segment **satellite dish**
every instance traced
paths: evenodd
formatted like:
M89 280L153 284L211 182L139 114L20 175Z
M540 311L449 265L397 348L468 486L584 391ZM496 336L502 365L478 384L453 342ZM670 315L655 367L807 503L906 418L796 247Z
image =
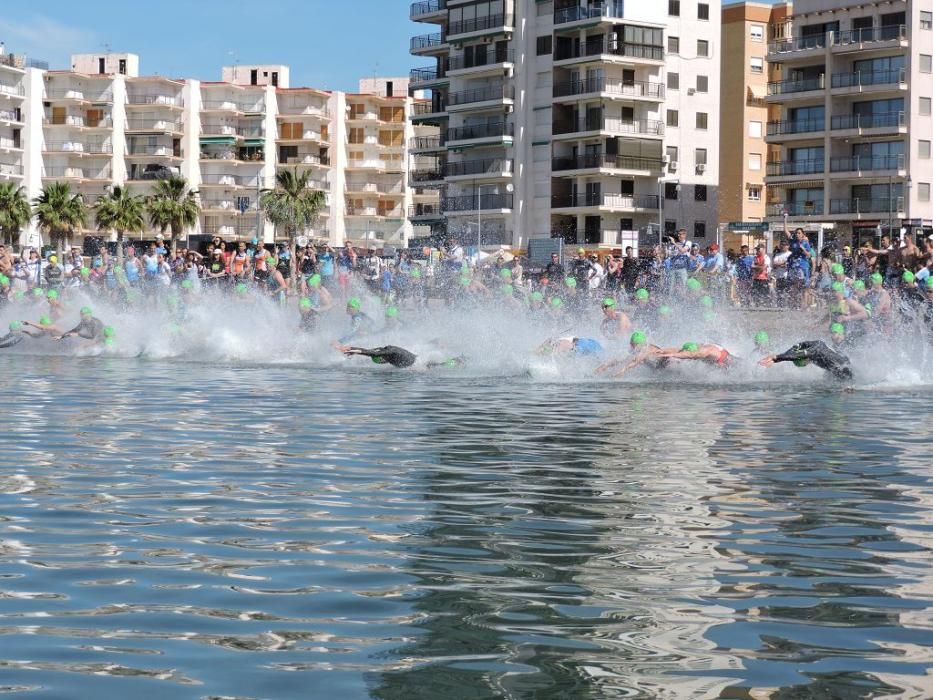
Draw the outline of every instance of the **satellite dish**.
M303 247L307 246L309 241L308 237L304 235L301 235L296 238L296 242L299 247Z

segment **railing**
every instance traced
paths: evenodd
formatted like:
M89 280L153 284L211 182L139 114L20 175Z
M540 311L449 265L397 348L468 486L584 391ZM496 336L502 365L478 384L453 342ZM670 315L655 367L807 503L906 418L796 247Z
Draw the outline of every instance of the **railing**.
M67 126L91 128L112 128L112 122L109 115L92 123L88 122L85 118L71 115L66 115L64 119L43 117L43 124L49 126Z
M202 185L229 186L240 186L255 187L258 181L255 176L240 176L226 173L220 174L202 174Z
M789 135L803 133L816 132L825 130L825 119L811 119L809 120L792 120L770 121L767 125L767 136Z
M413 37L410 41L410 50L413 51L436 48L446 43L446 40L441 33L436 33L432 34L422 35Z
M112 144L103 142L91 143L68 141L55 141L44 144L43 151L51 153L72 153L109 154L113 152Z
M624 120L620 118L591 118L583 117L576 123L557 123L552 126L552 134L559 135L592 131L607 131L613 133L622 134L664 135L665 124L661 121L644 119L638 120Z
M200 133L203 135L235 136L237 132L237 127L231 124L207 123L201 124Z
M42 178L64 178L105 180L110 178L110 172L109 168L88 171L82 168L70 167L45 167L42 172Z
M451 106L467 104L493 100L514 99L514 86L510 85L497 85L451 93L448 96L448 100L447 104Z
M595 40L589 40L581 44L573 44L565 48L555 51L554 60L558 61L606 54L657 61L663 61L665 53L664 48L659 46L641 44L621 43L598 36Z
M825 169L825 161L822 159L813 159L811 160L787 161L774 161L767 163L766 170L766 174L773 177L790 176L814 174L822 174Z
M176 154L172 146L168 145L131 145L128 149L128 155L143 155L152 156L175 157L181 158L180 154Z
M822 194L821 198L808 203L804 202L792 202L768 204L766 208L766 215L770 217L780 217L785 213L791 216L800 216L823 215L824 209Z
M409 173L409 181L412 183L434 182L443 180L447 171L447 166L440 165L436 167L412 169Z
M202 111L230 111L248 113L258 113L264 111L264 106L262 102L237 102L233 100L202 100L201 105Z
M422 116L432 114L442 113L446 111L446 105L442 100L437 102L418 102L413 104L412 111L412 116Z
M553 97L559 97L599 92L632 97L645 97L663 99L665 95L665 86L659 83L640 81L630 81L613 84L608 83L604 77L575 80L559 83L553 85Z
M414 84L419 83L432 81L444 78L445 76L444 72L440 71L436 68L416 68L410 70L410 83Z
M412 219L417 218L432 218L430 219L442 218L443 214L440 204L428 203L418 204L410 205L408 209L408 218Z
M180 97L176 97L168 95L150 95L128 94L128 104L135 105L167 106L174 107L183 107L183 99Z
M26 93L22 85L12 85L0 84L0 94L4 94L22 96Z
M430 14L439 12L446 9L446 0L425 0L412 3L410 7L410 19L416 22L419 17Z
M310 165L329 165L329 158L322 158L321 156L313 154L300 154L296 156L287 157L284 162L278 163L281 165L299 165L303 164Z
M48 100L73 100L90 102L95 103L111 103L113 100L113 95L109 90L96 94L86 94L83 90L77 89L47 89L45 99Z
M25 64L25 56L18 54L0 54L0 66L5 66L15 68L22 68Z
M514 135L514 127L512 123L497 122L480 125L472 125L449 128L447 131L447 142L484 138L491 138L509 136Z
M606 168L613 169L659 171L663 169L663 159L635 156L602 154L589 154L575 157L556 157L552 159L552 171L561 171L583 169Z
M495 47L487 47L485 52L477 51L468 61L466 55L452 57L448 60L448 72L480 67L502 63L514 63L514 51L511 49L502 50Z
M870 213L875 214L887 212L899 212L904 210L904 197L886 197L880 198L830 199L830 214L855 214Z
M508 26L512 25L512 16L504 13L498 13L475 18L449 23L447 32L448 36L477 32L499 27Z
M779 95L811 91L820 90L825 89L825 75L815 78L769 82L767 86L769 95Z
M444 148L446 144L446 140L440 136L428 136L426 137L414 137L409 140L409 150L435 150Z
M890 25L839 32L835 33L833 45L844 45L869 43L898 40L906 40L907 36L907 27L904 25Z
M0 120L4 120L16 122L22 122L22 115L19 111L11 110L0 110Z
M906 83L906 68L897 69L836 74L832 74L831 84L832 88L847 88L865 86Z
M441 205L442 210L446 212L461 211L495 210L502 209L512 209L513 205L513 194L505 194L489 193L491 194L461 196L457 197L447 197L442 200Z
M0 137L0 148L11 149L22 149L22 143L20 139L6 138Z
M784 53L816 49L825 49L828 44L828 33L824 33L808 36L796 37L770 42L768 48L769 53Z
M6 175L21 176L23 173L23 166L19 164L14 164L0 163L0 175Z
M864 115L853 114L832 116L831 125L832 130L855 129L884 128L897 128L906 126L905 117L905 113L903 111Z
M512 161L508 159L494 158L489 158L485 159L478 159L447 164L446 173L446 177L451 177L486 174L509 173L512 171Z
M905 169L905 156L901 154L893 154L889 155L867 156L856 156L831 159L830 172L888 171Z
M628 195L605 193L571 193L569 194L552 196L552 207L557 208L588 207L607 207L630 210L639 209L659 209L659 195Z
M557 10L555 10L553 17L553 22L555 25L589 19L612 18L624 18L624 2L611 2L604 5L589 7L576 6Z
M127 131L133 131L181 132L183 131L181 121L172 121L155 118L150 119L129 119L127 123Z

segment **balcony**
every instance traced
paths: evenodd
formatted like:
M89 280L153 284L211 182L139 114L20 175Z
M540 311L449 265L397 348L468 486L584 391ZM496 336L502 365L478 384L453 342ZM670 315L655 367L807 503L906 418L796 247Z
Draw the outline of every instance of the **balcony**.
M228 99L226 100L201 100L201 112L229 112L245 114L260 114L264 112L264 105L262 101L255 102L251 101L247 102L239 102Z
M465 55L450 57L448 64L448 74L459 72L480 72L485 69L500 69L505 63L514 63L514 51L510 49L500 49L496 47L487 47L485 52L479 51L469 57Z
M634 171L645 172L660 174L663 169L664 163L663 159L636 156L601 154L589 154L575 157L556 157L552 159L552 171L557 172L579 170L600 169Z
M513 206L513 194L490 194L474 195L444 198L441 203L442 212L463 212L495 210L511 210Z
M867 115L861 115L853 114L832 116L831 127L833 131L856 131L860 133L868 130L897 131L906 130L905 112L891 112Z
M609 83L606 78L600 77L556 83L553 87L553 94L554 98L600 93L613 97L630 97L663 100L665 95L665 86L660 83L637 81L627 81L616 83Z
M613 56L638 59L659 62L663 62L665 55L664 48L659 46L627 43L619 43L618 41L600 36L586 41L581 44L573 44L567 48L555 50L554 58L555 62L575 60L603 56Z
M836 74L832 74L831 85L833 90L860 93L870 91L865 89L874 87L882 89L887 89L893 86L900 89L907 89L907 78L906 69L892 69L894 70L870 71Z
M887 48L893 45L901 45L906 46L907 40L907 27L903 25L891 25L839 32L835 34L833 44L833 52L841 53L851 51L862 51Z
M23 166L19 164L0 163L0 177L22 177L23 173Z
M770 42L768 46L768 53L772 55L782 56L788 54L804 52L824 51L829 44L829 33L815 34L817 35L788 38Z
M903 172L906 167L906 158L902 153L893 155L871 156L856 156L831 159L830 170L833 174L846 173L851 174L856 177L863 173L878 172Z
M180 151L175 151L172 145L129 145L127 157L138 157L140 156L151 157L174 158L181 159Z
M20 138L15 139L9 138L0 138L0 149L7 151L14 150L22 150L22 142Z
M624 18L624 2L610 2L605 4L589 7L578 6L555 10L553 17L553 21L554 25L566 24L574 22L578 22L587 20L620 19Z
M112 104L113 100L113 95L109 90L97 93L86 92L80 89L53 89L49 88L43 100L49 102L75 102L97 104Z
M447 131L447 136L448 148L452 142L484 139L511 139L514 133L514 127L512 123L497 122L478 125L473 125L449 128Z
M180 109L184 106L182 98L169 95L148 95L128 94L127 103L132 106L138 106L143 105L150 106L174 108Z
M101 155L112 154L113 150L111 143L93 142L88 143L84 142L68 141L52 141L46 143L43 148L43 152L48 153L61 153L77 155Z
M413 152L419 152L434 151L446 149L446 139L439 136L413 137L409 139L409 150Z
M595 132L605 132L611 135L634 135L660 137L664 135L665 124L657 120L624 120L620 118L603 118L583 117L577 122L557 122L552 127L552 135L573 138L573 135Z
M824 211L823 200L822 199L809 202L798 202L776 203L768 204L766 208L766 217L782 217L785 213L789 216L822 216Z
M42 178L56 180L60 179L67 180L89 180L110 181L110 168L96 169L88 169L77 167L45 167L42 171Z
M221 187L225 188L236 187L256 187L259 181L256 176L245 176L235 175L231 173L203 173L200 187Z
M812 119L810 120L790 120L770 121L767 125L767 134L769 137L808 134L825 131L825 119Z
M22 115L19 110L0 110L0 121L15 123L23 123Z
M174 121L156 117L139 117L128 119L126 132L143 133L180 134L183 130L183 124L179 121Z
M440 33L436 33L412 37L410 41L410 53L427 53L439 51L447 48L447 39Z
M25 95L25 88L21 85L8 85L0 83L0 95L17 96L17 97Z
M853 215L872 214L876 215L884 213L891 214L897 214L904 211L904 197L885 197L883 198L830 199L830 213L838 215Z
M512 15L503 13L493 14L449 23L447 31L448 38L456 35L475 34L492 31L503 31L510 27L513 21Z
M448 163L446 169L446 178L460 178L469 177L479 179L486 177L507 177L512 175L512 161L508 159L496 158L486 158L452 163Z
M436 68L416 68L410 70L410 76L409 80L411 88L440 80L446 80L446 76L443 71L440 71Z
M421 204L415 204L408 207L408 218L412 220L439 220L444 218L443 212L439 203L425 203Z
M821 77L804 79L769 82L767 86L769 96L784 95L824 90L825 86L825 75L819 76Z
M442 119L446 118L447 105L445 100L437 98L436 99L424 102L415 102L412 106L411 117L412 121L423 122L438 122Z
M409 182L413 184L436 183L443 182L446 174L446 165L442 163L435 166L412 169L409 173Z
M767 163L766 170L766 176L775 178L790 177L808 175L823 175L825 168L825 162L822 158L812 160L784 161L774 161Z
M659 195L629 195L609 193L577 193L558 195L552 195L552 209L591 208L607 209L617 211L659 210Z
M459 106L488 102L501 102L514 99L514 86L504 84L450 93L447 100L448 108Z
M276 166L320 166L325 167L330 165L329 157L308 153L300 153L295 156L288 156L283 160L279 160Z
M57 117L53 118L43 117L43 125L53 127L59 126L66 127L73 127L87 129L108 129L112 128L112 122L109 114L99 119L87 119L83 117L74 115L67 115L63 118Z
M415 2L410 5L410 19L413 21L424 21L427 17L440 14L446 12L446 0L422 0L424 1Z

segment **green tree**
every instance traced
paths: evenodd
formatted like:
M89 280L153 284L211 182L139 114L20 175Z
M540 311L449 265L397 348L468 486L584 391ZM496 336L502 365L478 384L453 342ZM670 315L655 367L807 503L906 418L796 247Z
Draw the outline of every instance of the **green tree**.
M16 243L15 239L32 218L33 214L32 206L26 195L25 188L13 182L1 182L0 187L0 227L4 236L3 240L12 245Z
M40 229L48 233L55 246L57 255L61 258L62 248L64 241L77 230L86 224L87 214L87 209L81 195L74 193L68 183L60 182L54 182L47 185L34 201L34 210Z
M147 199L147 209L151 225L163 232L171 231L171 250L174 258L177 247L177 240L197 224L201 210L196 198L197 192L189 190L186 179L177 175L156 181L154 193Z
M109 194L99 199L95 207L97 228L101 231L115 231L117 235L117 260L122 263L123 257L123 240L126 233L141 233L146 229L145 214L145 202L143 197L132 194L128 188L117 185L112 187Z
M312 227L326 204L325 194L319 190L312 189L309 185L310 175L309 171L299 172L297 168L292 171L282 170L276 176L276 185L274 189L262 190L260 201L266 218L275 225L283 228L289 241L291 281L294 286L296 275L295 240L299 232Z

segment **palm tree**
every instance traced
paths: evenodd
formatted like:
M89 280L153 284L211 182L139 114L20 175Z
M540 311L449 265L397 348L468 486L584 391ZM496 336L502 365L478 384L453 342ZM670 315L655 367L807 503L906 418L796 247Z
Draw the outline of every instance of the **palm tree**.
M33 217L32 205L27 198L25 188L12 182L2 182L0 186L0 227L3 231L4 238L9 237L9 244L15 244L15 238Z
M156 181L154 192L147 200L147 208L151 225L159 230L164 234L167 230L171 230L171 251L174 258L177 246L177 239L196 225L200 214L200 207L196 198L197 192L189 190L186 179L177 175Z
M123 256L123 241L125 232L140 233L146 229L145 216L145 205L143 197L132 194L130 190L124 186L114 185L109 194L99 199L95 207L96 211L96 223L100 231L115 231L117 235L117 260L122 264Z
M295 240L299 231L311 228L327 201L322 191L312 189L309 185L310 173L306 171L300 173L297 168L293 171L283 170L276 174L276 185L274 189L262 190L260 203L268 220L276 226L282 225L289 240L291 283L294 284L296 275L295 268L296 261L295 248Z
M66 238L85 225L87 216L87 209L80 194L73 193L68 183L60 182L54 182L47 185L34 201L34 210L40 229L48 233L55 245L57 255L61 259L62 245Z

